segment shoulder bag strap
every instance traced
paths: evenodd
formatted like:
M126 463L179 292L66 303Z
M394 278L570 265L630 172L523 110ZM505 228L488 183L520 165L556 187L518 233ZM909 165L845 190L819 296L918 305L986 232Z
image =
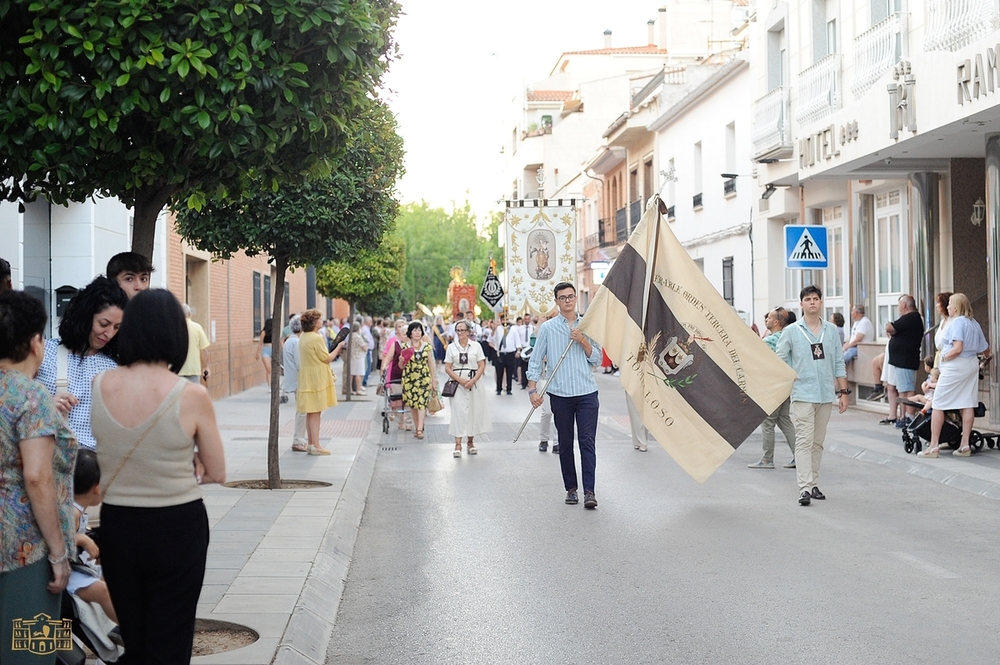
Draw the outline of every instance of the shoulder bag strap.
M113 474L106 484L102 489L102 496L106 496L107 491L110 487L125 464L138 447L164 414L171 409L174 404L179 400L183 393L185 386L181 385L181 389L177 391L175 395L164 406L152 421L137 439L130 450L122 460ZM180 379L179 382L187 383L186 379ZM100 390L99 383L94 389Z
M64 393L68 393L68 349L61 342L57 347L57 364L56 387L56 394Z

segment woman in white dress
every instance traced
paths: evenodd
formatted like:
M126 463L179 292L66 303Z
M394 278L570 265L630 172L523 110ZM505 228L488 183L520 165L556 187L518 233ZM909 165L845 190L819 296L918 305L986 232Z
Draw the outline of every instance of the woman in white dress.
M462 457L462 438L467 437L467 450L469 455L478 454L474 442L474 437L492 430L486 387L479 382L485 370L486 358L481 345L470 336L470 325L465 321L459 321L455 326L456 340L447 347L444 363L445 371L449 378L457 381L459 385L454 396L451 400L452 410L449 432L455 439L454 457L458 458Z
M960 448L952 453L956 456L965 457L971 455L970 438L974 417L974 409L978 405L979 353L988 352L988 345L979 323L974 319L970 302L964 294L956 293L950 296L948 311L950 319L942 340L940 362L940 374L932 401L931 440L927 449L917 454L923 458L936 458L939 454L940 435L946 410L962 410L962 435Z
M936 295L936 308L937 312L940 317L940 321L935 332L934 341L935 346L934 367L939 367L940 363L941 350L943 346L946 330L950 321L949 308L949 303L952 292L943 292Z

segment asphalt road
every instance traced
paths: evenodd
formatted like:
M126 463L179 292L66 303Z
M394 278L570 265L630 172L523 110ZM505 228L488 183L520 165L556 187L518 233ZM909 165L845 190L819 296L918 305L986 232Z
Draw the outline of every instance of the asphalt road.
M627 435L624 398L616 380L600 375L603 421L598 433L597 511L565 505L556 455L537 452L537 428L531 424L518 445L510 442L527 409L525 393L492 398L495 432L480 442L480 455L455 460L446 430L447 412L428 421L428 438L421 442L392 430L384 436L329 653L328 663L743 663L752 664L997 663L1000 655L995 616L999 587L995 564L998 502L908 474L832 454L825 456L819 484L829 499L799 507L793 470L758 471L745 468L759 457L759 433L752 436L707 483L699 487L656 445L645 454L634 451ZM777 462L787 455L779 436Z

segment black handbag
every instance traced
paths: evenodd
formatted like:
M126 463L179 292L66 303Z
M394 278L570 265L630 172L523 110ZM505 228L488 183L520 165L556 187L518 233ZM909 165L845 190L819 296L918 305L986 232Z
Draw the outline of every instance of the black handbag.
M443 387L442 394L443 397L454 397L457 391L458 385L458 381L452 379L448 379L445 383Z

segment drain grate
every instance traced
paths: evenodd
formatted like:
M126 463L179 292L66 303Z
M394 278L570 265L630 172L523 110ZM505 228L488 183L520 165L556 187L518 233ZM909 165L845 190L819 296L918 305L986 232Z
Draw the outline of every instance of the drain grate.
M394 451L398 451L398 447L386 447L380 446L380 450L389 452Z

